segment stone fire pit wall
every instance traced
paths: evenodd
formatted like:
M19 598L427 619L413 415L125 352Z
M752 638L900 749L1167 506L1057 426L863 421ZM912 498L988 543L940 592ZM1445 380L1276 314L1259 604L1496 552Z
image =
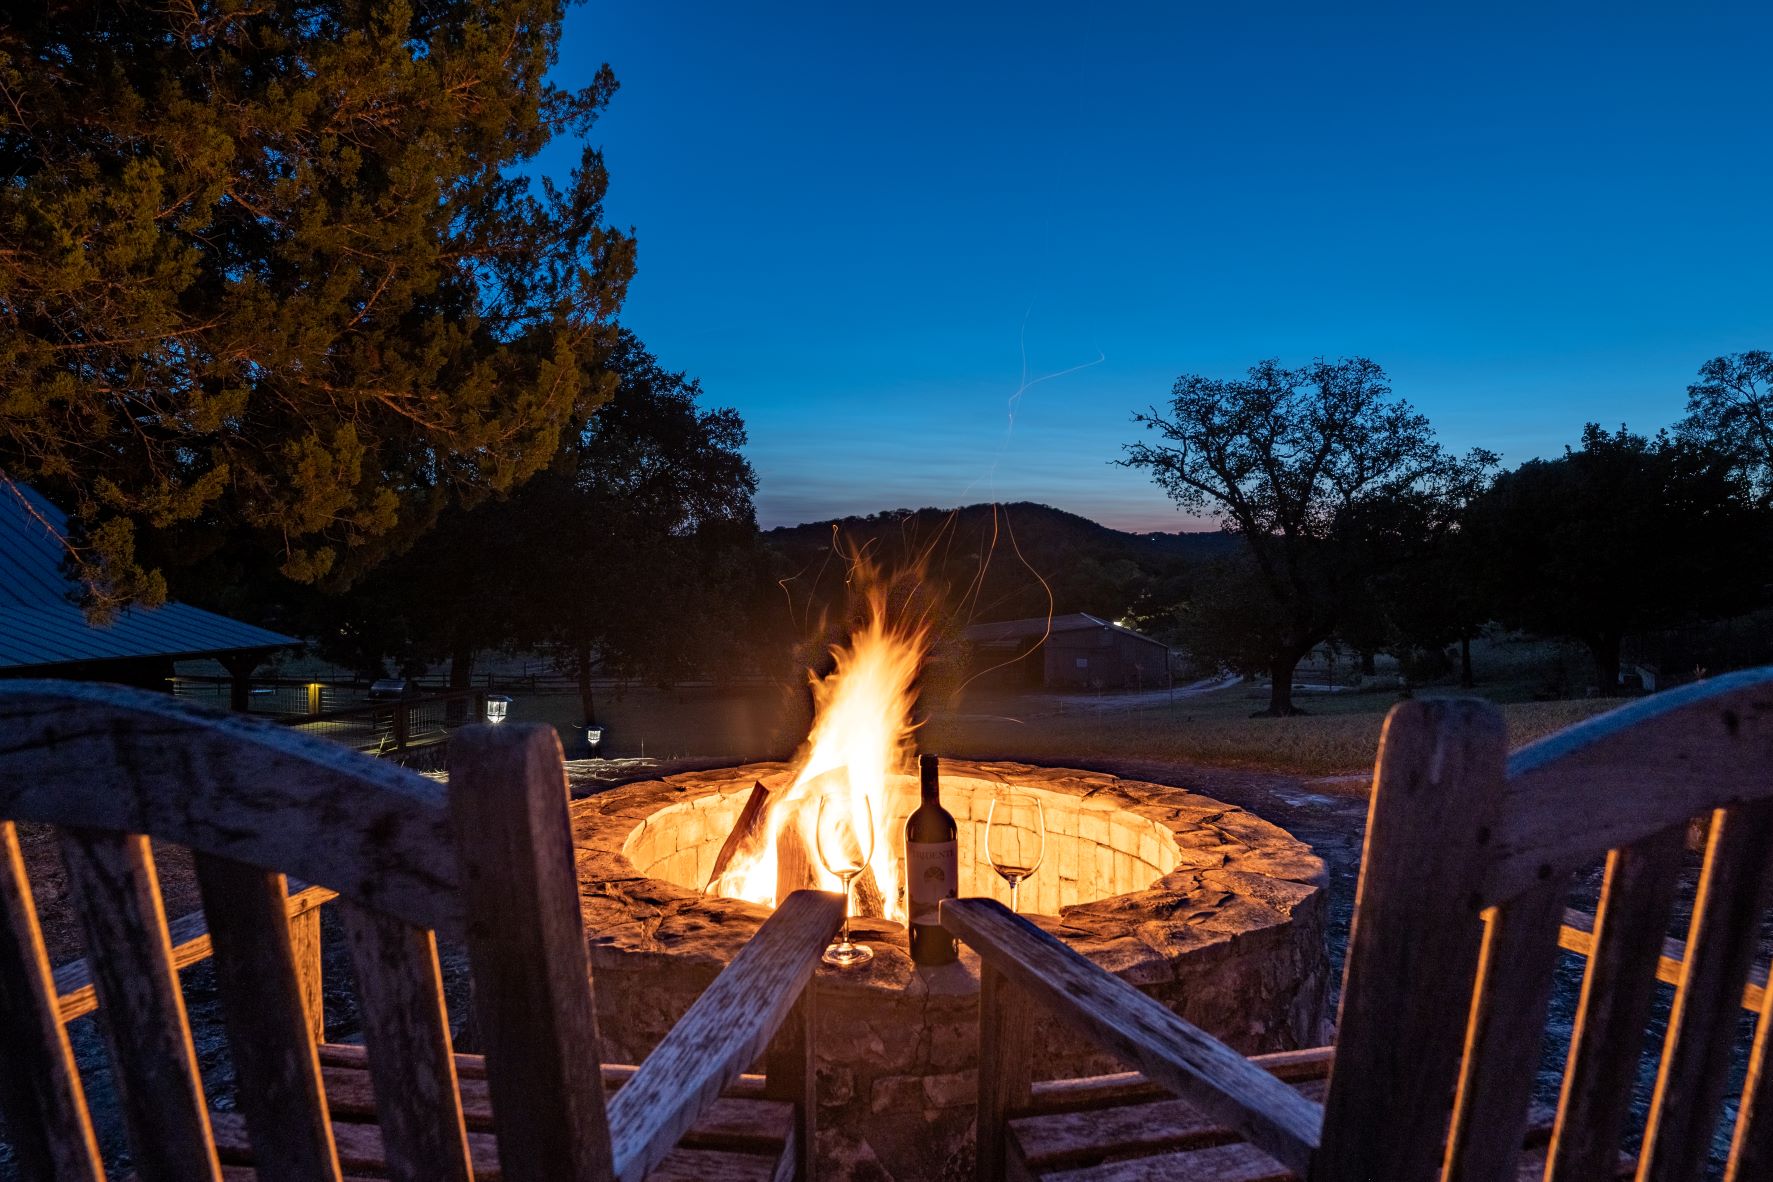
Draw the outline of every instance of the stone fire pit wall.
M1325 867L1305 844L1247 812L1184 790L1066 769L943 761L944 803L959 822L961 892L1008 898L1007 888L985 861L985 820L992 793L1005 783L1040 794L1046 814L1047 848L1041 871L1022 888L1022 910L1077 950L1246 1053L1320 1043L1329 975L1324 945ZM644 1056L768 916L764 906L699 893L718 851L756 780L776 792L789 784L789 766L763 763L628 785L573 804L578 865L606 1059L633 1062ZM893 1180L964 1177L970 1166L977 1051L978 960L965 951L960 964L921 971L910 963L902 931L858 920L876 958L860 971L821 970L816 982L820 1179ZM1123 1069L1047 1023L1035 1062L1046 1077ZM915 784L907 777L895 794L894 831L915 804Z

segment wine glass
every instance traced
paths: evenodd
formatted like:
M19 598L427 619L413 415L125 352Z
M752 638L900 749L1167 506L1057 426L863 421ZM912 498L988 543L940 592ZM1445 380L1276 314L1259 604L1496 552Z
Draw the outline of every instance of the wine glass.
M1045 833L1044 810L1038 797L1026 792L1010 789L993 799L987 818L987 845L990 864L1010 885L1012 911L1019 911L1019 884L1037 871L1043 859Z
M871 960L873 952L868 946L854 943L849 934L853 882L867 867L873 854L874 834L870 804L866 794L849 792L828 792L820 799L816 828L817 849L825 868L843 881L845 900L844 923L837 941L828 946L822 957L823 962L842 968L858 966Z

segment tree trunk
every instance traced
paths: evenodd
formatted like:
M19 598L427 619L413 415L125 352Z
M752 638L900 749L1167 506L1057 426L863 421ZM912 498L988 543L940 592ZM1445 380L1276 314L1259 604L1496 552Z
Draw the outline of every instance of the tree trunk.
M448 684L451 691L472 689L472 674L475 652L472 646L459 640L452 645L450 670ZM445 716L450 724L459 724L468 719L469 711L468 702L453 698L445 705Z
M1471 689L1475 685L1471 655L1471 636L1467 633L1461 635L1460 641L1461 651L1461 668L1460 683L1462 688Z
M1287 717L1301 712L1292 703L1293 676L1297 665L1305 654L1304 650L1290 649L1275 654L1271 661L1272 686L1269 707L1259 716L1276 717Z
M1590 641L1589 645L1594 660L1599 692L1602 697L1613 697L1619 694L1620 653L1622 642L1622 636L1602 636Z
M1360 672L1363 676L1370 677L1376 675L1376 654L1370 650L1360 652Z
M597 725L594 696L591 678L591 649L588 642L579 642L575 650L575 665L583 724L588 727Z
M457 642L451 648L451 662L448 686L453 690L461 690L471 688L474 651L472 647L462 642Z

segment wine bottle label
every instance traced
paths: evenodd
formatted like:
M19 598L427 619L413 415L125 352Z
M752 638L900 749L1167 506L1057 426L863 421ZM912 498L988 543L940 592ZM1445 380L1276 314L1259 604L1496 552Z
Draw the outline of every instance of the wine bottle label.
M907 861L909 909L912 922L931 925L939 923L938 907L942 899L957 898L958 876L957 841L944 842L907 842Z

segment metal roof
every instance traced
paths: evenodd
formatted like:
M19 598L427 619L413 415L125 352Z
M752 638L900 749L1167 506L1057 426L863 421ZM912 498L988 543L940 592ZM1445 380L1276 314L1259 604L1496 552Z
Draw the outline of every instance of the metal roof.
M1104 629L1118 632L1159 647L1168 647L1161 642L1122 626L1085 613L1071 613L1063 615L976 624L963 629L962 636L968 641L981 644L999 644L1072 632Z
M89 624L78 601L79 587L62 569L68 525L66 516L32 488L0 480L0 668L6 669L147 657L189 658L245 650L266 650L301 645L301 640L172 601L158 608L127 608L107 627Z

